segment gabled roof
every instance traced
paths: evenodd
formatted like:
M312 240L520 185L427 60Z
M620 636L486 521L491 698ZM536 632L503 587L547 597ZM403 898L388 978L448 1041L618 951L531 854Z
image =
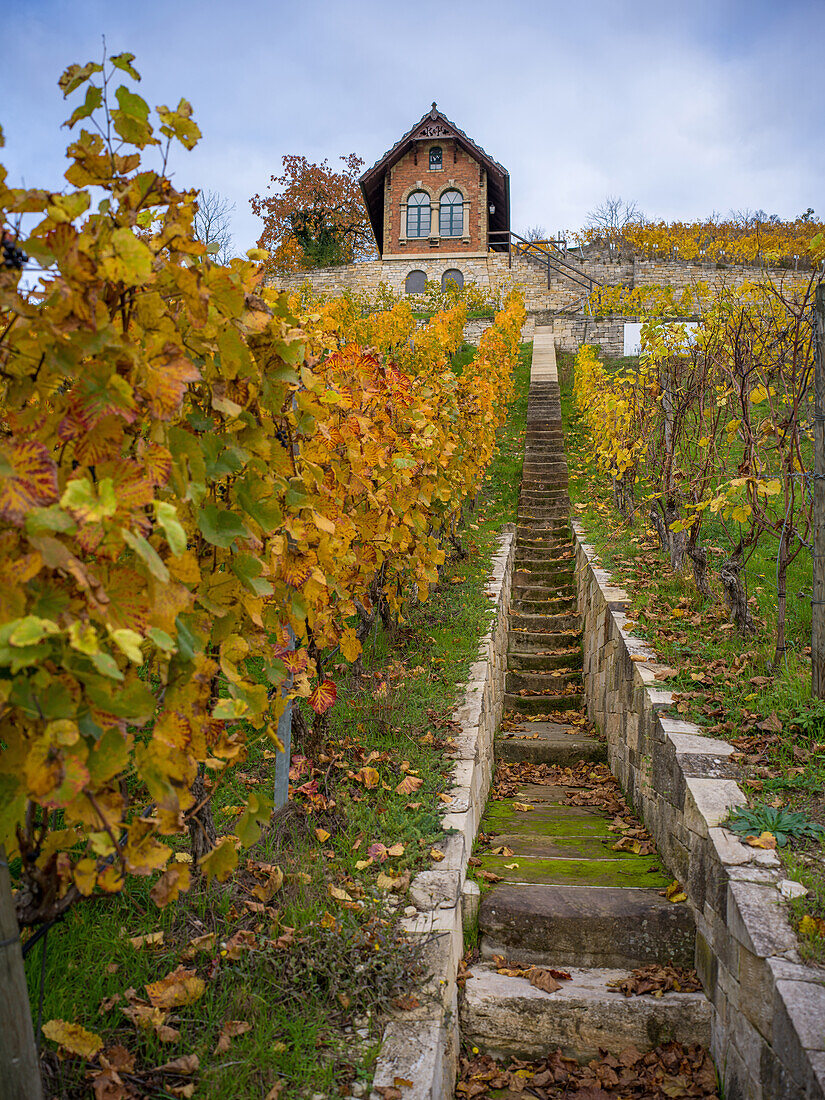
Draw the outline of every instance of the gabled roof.
M487 170L488 200L495 205L495 214L490 216L490 230L509 230L509 174L505 168L491 157L438 109L434 101L431 109L372 166L361 175L359 181L379 251L383 251L384 209L384 178L386 171L401 159L417 142L437 138L452 138L474 159Z

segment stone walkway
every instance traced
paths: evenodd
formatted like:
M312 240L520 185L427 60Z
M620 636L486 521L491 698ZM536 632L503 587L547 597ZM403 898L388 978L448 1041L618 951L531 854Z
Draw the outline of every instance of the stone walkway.
M709 1044L710 1006L702 993L669 993L661 999L646 995L627 998L610 991L606 984L650 963L693 967L695 929L689 907L671 903L661 894L669 881L656 854L642 855L613 850L618 834L609 830L611 815L598 809L566 804L571 788L527 783L508 800L490 800L480 827L490 840L479 869L500 879L484 893L479 915L481 962L470 971L461 1008L464 1040L494 1056L536 1057L560 1046L565 1054L587 1061L602 1049L617 1054L632 1044L642 1051L669 1040ZM505 729L497 740L497 759L563 765L605 760L605 744L586 734L571 718L580 714L583 702L581 633L575 606L574 567L560 401L552 330L538 328L534 343L523 478L519 505L509 641ZM551 994L535 987L525 978L499 974L493 956L504 957L509 964L562 968L572 976Z

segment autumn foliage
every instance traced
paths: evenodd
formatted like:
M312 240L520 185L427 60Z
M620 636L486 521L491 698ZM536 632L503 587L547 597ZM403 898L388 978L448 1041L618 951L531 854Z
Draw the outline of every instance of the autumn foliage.
M814 353L810 321L816 276L790 290L767 281L733 289L719 288L691 335L683 326L652 318L642 327L643 351L639 364L613 370L606 368L592 347L584 346L576 358L575 397L587 425L600 468L612 478L615 502L624 519L631 523L639 511L650 521L675 571L690 562L699 591L709 596L709 559L702 535L709 524L721 529L730 551L719 565L718 578L733 620L744 634L754 630L742 579L745 563L758 544L772 543L776 561L777 607L776 663L784 656L788 566L810 546L813 477L811 440Z
M806 215L792 221L722 218L696 222L630 222L626 225L611 227L599 226L582 229L575 237L582 245L607 244L626 253L659 260L675 257L682 261L729 264L753 264L809 269L814 268L825 259L825 244L821 235L825 227L819 219ZM812 243L819 234L819 244L812 249Z
M206 772L216 784L245 754L252 738L268 738L279 748L276 726L286 682L320 714L335 702L335 686L323 673L331 653L357 660L364 621L376 606L400 616L406 599L427 597L464 500L477 492L506 408L524 313L520 298L512 295L481 343L477 359L458 377L449 360L461 338L463 307L448 311L419 330L403 305L370 318L354 318L334 302L309 318L296 317L286 296L263 289L262 252L222 267L211 262L191 230L198 192L178 192L163 172L173 142L190 149L200 137L188 103L156 108L155 122L145 101L116 77L140 79L125 53L102 65L71 66L60 81L65 95L85 91L68 124L90 120L69 147L66 192L10 188L0 168L0 216L41 271L38 291L24 290L18 269L0 270L0 706L0 840L22 863L17 915L26 924L56 915L83 894L119 891L128 875L156 876L151 896L164 906L190 885L190 866L173 859L174 838L198 828L197 780ZM201 857L199 870L222 879L233 872L241 845L253 843L272 807L255 791L233 833ZM142 161L155 148L160 167Z
M283 174L270 177L276 193L262 197L258 193L250 199L253 212L264 219L264 228L257 245L271 254L265 264L268 271L280 273L304 269L350 263L375 256L375 241L358 182L358 173L364 162L355 153L339 158L345 163L342 172L335 171L326 160L317 165L298 155L285 155L282 160Z

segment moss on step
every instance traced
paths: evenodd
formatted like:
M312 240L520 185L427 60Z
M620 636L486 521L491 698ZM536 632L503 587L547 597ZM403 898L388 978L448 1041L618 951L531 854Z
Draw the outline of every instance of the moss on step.
M567 885L628 888L639 887L664 888L670 880L661 872L660 863L656 856L629 856L613 860L571 859L552 859L524 856L483 856L481 870L492 872L506 882L545 885Z

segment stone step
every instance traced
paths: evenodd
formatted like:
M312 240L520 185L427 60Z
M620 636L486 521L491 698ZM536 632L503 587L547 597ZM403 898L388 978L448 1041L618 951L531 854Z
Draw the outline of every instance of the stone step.
M543 568L553 571L574 569L574 557L569 543L564 539L555 539L543 541L536 539L534 545L517 545L515 560L516 566L528 570Z
M523 488L519 496L519 506L528 506L535 505L546 506L559 504L569 508L569 495L567 489L563 487L543 487L534 489Z
M547 614L551 615L569 613L574 614L576 610L576 603L575 592L571 586L567 586L567 591L561 586L557 596L552 598L544 597L535 599L519 597L513 599L511 607L517 612L531 614Z
M543 501L569 501L569 494L566 487L556 484L549 484L542 482L537 482L533 485L528 485L523 482L519 494L520 499Z
M566 466L559 463L551 463L545 464L529 462L522 469L523 484L532 484L562 488L567 488L569 481L569 474Z
M537 671L525 670L510 670L506 673L505 692L511 694L517 694L523 690L539 693L547 689L561 689L573 684L582 684L582 673L580 669L560 668L562 669Z
M575 559L570 543L565 539L547 538L537 537L537 538L520 540L516 552L516 560L529 558L542 559L550 563L559 563L559 569L564 566L574 569Z
M534 466L522 471L522 490L537 491L548 490L567 491L569 487L568 470L558 465L550 469L541 469Z
M545 615L522 613L510 610L510 628L520 632L543 633L579 632L580 628L579 616L573 615Z
M514 582L511 592L511 597L513 601L549 599L558 598L560 592L575 594L573 569L569 567L561 567L548 573L544 573L543 578L537 578L527 573L527 581L519 580Z
M628 998L608 988L608 983L628 977L627 969L569 967L570 980L560 982L560 988L551 994L532 986L527 978L501 975L490 965L479 964L471 968L459 1007L463 1042L502 1061L510 1057L537 1059L560 1047L563 1054L585 1064L605 1051L616 1056L631 1046L644 1053L665 1042L710 1044L712 1008L704 993L668 993L658 999L650 994Z
M537 522L517 524L516 530L517 544L519 539L523 537L532 538L539 538L544 537L557 540L564 540L567 546L571 546L571 528L569 518L563 519L547 519Z
M586 885L518 885L510 883L497 885L483 895L479 915L482 957L489 959L497 953L514 962L556 966L613 966L631 969L655 962L690 967L694 966L695 932L693 913L685 903L671 904L656 888Z
M511 629L508 639L508 652L521 654L540 653L547 650L562 649L568 649L574 646L581 646L582 633L580 629L572 629L564 631L554 631L536 632L518 631Z
M519 516L526 514L540 517L565 518L569 515L570 509L569 495L564 491L553 496L538 498L519 496L518 509Z
M575 557L573 547L570 537L570 529L567 525L567 521L560 521L561 530L538 531L533 534L517 538L515 557L517 561L521 559L529 559L564 562L575 562Z
M590 762L605 762L607 758L607 744L592 737L583 736L577 727L558 722L525 722L522 729L499 734L496 743L496 758L512 763L521 762L544 763L567 767L572 766L583 760Z
M516 553L528 554L531 550L537 555L547 556L547 551L554 551L549 556L568 558L574 561L575 556L571 536L571 528L568 520L555 521L553 527L541 530L534 527L517 528Z
M565 520L569 515L569 503L562 505L529 505L523 504L518 507L517 514L517 524L522 525L531 525L537 521L548 520Z
M567 521L561 521L565 529L557 531L537 531L533 529L527 529L517 537L516 553L532 550L543 555L548 548L556 550L555 556L568 558L573 561L575 557L571 536L571 529L566 526Z
M560 712L572 710L581 710L584 703L584 697L582 692L575 692L551 695L543 694L531 694L523 695L506 692L504 698L504 708L506 713L529 715L547 715L552 712Z
M583 655L581 646L572 646L567 648L561 648L555 652L520 652L516 650L509 652L507 658L508 669L517 670L544 670L554 668L574 668L581 669Z
M562 573L546 575L542 578L533 578L534 582L542 579L545 583L521 584L512 588L511 595L511 608L526 613L557 613L557 610L550 608L548 603L561 600L569 602L569 613L576 613L576 592L572 577L568 571Z
M550 548L544 554L541 547L528 547L520 557L518 550L515 562L514 587L523 586L531 587L542 586L554 586L558 583L568 583L575 574L572 557L558 556L558 548Z

